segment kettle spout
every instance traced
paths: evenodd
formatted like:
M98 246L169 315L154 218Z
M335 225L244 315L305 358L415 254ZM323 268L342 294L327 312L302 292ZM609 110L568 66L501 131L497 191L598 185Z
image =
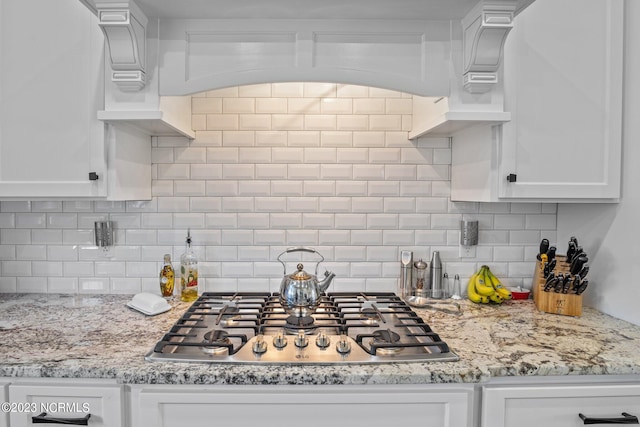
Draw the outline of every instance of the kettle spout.
M328 288L332 281L335 276L335 274L334 273L326 270L324 274L325 276L324 280L318 282L318 290L319 292L324 293Z

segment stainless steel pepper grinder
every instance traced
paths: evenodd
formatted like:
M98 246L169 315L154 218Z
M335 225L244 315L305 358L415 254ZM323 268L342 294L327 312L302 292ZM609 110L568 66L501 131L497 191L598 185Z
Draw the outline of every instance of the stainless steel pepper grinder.
M431 290L431 297L435 299L440 299L444 298L446 292L443 286L442 275L442 266L439 254L439 251L433 251L429 267L430 272Z

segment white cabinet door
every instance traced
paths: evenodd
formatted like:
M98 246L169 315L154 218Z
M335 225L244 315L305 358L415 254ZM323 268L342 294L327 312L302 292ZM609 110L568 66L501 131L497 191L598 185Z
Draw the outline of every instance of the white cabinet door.
M12 427L20 427L33 425L32 417L41 415L45 411L45 418L79 419L89 415L86 426L124 427L125 410L122 386L115 384L98 384L87 382L70 383L40 382L35 381L22 384L10 384L9 389L9 402L23 405L20 411L10 412L10 422ZM35 411L23 411L24 407Z
M204 387L176 386L132 386L132 400L130 405L132 412L131 426L180 427L185 426L196 427L218 425L270 425L282 427L321 427L332 426L373 427L395 425L445 427L472 427L473 388L461 386L368 386L236 386Z
M623 418L622 412L640 417L640 384L605 384L599 385L578 384L574 385L552 385L506 386L484 386L482 392L481 427L577 427L585 424L578 414L591 418Z
M8 380L0 380L0 403L9 403L8 387L9 383ZM3 409L0 413L0 427L9 427L9 412Z
M623 0L537 0L515 18L514 28L506 40L504 57L505 109L511 112L513 119L503 125L499 188L501 198L612 199L620 197L623 60ZM506 180L509 174L515 175L513 183Z
M95 17L79 0L1 0L0 5L0 197L98 197L106 195L106 157L104 139L104 124L97 120L96 111L102 108L104 95L103 78L103 49L104 39ZM90 171L98 174L99 180L89 180Z

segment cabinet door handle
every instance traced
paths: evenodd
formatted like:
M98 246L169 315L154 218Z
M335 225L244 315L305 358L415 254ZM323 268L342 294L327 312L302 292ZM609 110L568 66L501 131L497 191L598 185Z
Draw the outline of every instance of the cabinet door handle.
M622 418L591 418L586 416L581 413L578 414L583 421L585 425L590 424L639 424L638 417L629 414L625 412L622 412Z
M41 414L32 417L32 424L41 423L56 424L71 425L75 425L88 426L88 421L92 414L88 414L83 417L77 418L69 418L47 417L47 412L42 412Z

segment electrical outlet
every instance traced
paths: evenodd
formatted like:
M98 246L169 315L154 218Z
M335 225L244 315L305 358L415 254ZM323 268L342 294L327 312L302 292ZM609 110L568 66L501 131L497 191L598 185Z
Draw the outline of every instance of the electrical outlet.
M474 258L476 255L476 246L471 246L459 245L459 257L462 258Z

